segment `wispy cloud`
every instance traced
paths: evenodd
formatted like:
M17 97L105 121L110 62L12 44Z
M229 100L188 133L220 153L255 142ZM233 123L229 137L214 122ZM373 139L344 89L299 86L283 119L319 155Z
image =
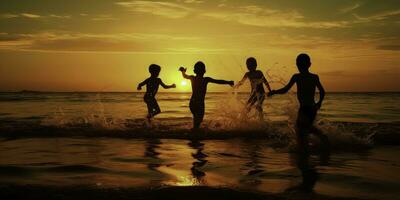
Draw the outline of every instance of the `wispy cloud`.
M200 0L185 0L182 2L187 3L192 4L190 3L199 4L204 3L204 1Z
M52 14L50 15L49 16L49 17L63 19L68 19L72 17L68 15L58 15Z
M65 19L69 19L72 17L69 15L58 15L54 14L46 15L42 15L30 13L22 13L16 14L6 13L4 14L0 14L0 18L7 19L16 18L20 18L37 19L52 18Z
M368 16L361 16L357 14L354 14L355 17L361 22L367 22L377 20L382 20L386 19L390 17L399 16L400 14L400 9L396 9L398 10L391 10L385 11L375 14Z
M0 49L33 51L80 52L158 52L165 52L170 51L170 43L176 43L176 41L182 41L184 44L188 42L200 40L200 38L196 37L178 36L158 34L125 33L113 34L99 34L77 33L47 32L40 32L42 33L30 34L16 34L0 33Z
M342 12L340 13L348 13L355 10L360 7L361 7L362 4L360 3L355 3L355 4L345 7L344 7L338 11Z
M117 18L116 18L111 15L96 15L98 16L93 16L95 17L91 18L91 20L96 21L108 21L117 20Z
M116 4L120 6L124 7L130 10L130 11L146 13L152 14L174 19L178 18L182 18L188 15L191 9L183 5L175 3L169 2L147 1L131 1L127 2L117 2Z
M229 21L236 22L241 24L264 27L281 27L304 28L322 28L320 29L344 27L348 26L349 22L345 21L313 21L309 22L304 20L304 16L298 12L294 10L287 11L270 9L264 7L256 6L246 6L236 10L224 11L208 12L203 14L203 16L225 21Z
M19 17L19 15L6 13L5 14L1 14L0 17L1 18L6 19L15 18Z
M23 17L29 18L33 18L33 19L37 18L41 18L42 16L36 14L28 13L21 13L20 15Z

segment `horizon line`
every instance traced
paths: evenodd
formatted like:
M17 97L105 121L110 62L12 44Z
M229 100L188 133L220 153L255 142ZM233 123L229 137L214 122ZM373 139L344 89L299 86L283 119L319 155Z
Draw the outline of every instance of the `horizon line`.
M10 91L0 90L0 93L145 93L145 91L50 91L30 90L24 90L14 91L16 90ZM394 91L326 91L326 93L400 93L400 91L396 91L392 90ZM171 91L160 91L157 93L191 93L191 91L175 91L177 92ZM209 91L206 93L226 93L231 91ZM241 91L236 92L239 93L249 93L251 92Z

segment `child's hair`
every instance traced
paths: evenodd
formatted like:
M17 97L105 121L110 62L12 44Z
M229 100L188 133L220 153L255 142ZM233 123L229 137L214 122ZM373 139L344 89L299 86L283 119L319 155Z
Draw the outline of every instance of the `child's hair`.
M307 54L303 53L302 53L298 55L296 59L296 65L298 66L299 70L306 70L311 66L311 62L310 58Z
M161 67L159 65L155 64L151 64L149 67L149 70L150 74L154 76L154 75L158 75L161 70Z
M198 61L194 66L194 73L197 74L204 74L206 72L206 68L204 63L200 61Z
M246 64L249 71L253 71L256 70L257 64L257 62L255 58L254 57L250 57L246 60Z

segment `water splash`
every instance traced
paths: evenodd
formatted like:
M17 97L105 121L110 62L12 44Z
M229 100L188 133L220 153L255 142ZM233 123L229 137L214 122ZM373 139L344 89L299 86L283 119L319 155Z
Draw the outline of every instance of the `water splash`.
M105 111L105 107L101 100L101 94L97 94L94 100L95 103L91 104L88 109L82 111L82 115L80 116L67 115L62 107L58 107L57 112L49 116L42 120L41 124L45 126L53 126L61 128L76 127L88 127L102 129L126 129L125 122L125 118L120 118L116 116L108 116Z

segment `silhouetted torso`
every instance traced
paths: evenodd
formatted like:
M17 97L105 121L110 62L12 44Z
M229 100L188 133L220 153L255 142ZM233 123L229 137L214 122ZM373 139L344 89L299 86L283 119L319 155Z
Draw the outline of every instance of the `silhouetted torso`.
M193 93L192 91L192 94L191 101L200 102L198 103L203 102L204 104L205 97L207 90L207 85L210 81L210 78L208 77L194 76L190 76L190 79Z
M314 100L316 88L319 79L317 75L310 73L299 73L294 75L297 87L297 97L299 101L301 107L306 107L311 106L312 108L315 104L315 100Z
M156 94L158 90L159 86L161 83L161 79L156 77L149 77L149 78L145 80L146 88L146 92L145 97L155 97Z
M245 74L249 79L251 83L251 92L252 94L257 93L265 93L265 91L263 85L263 79L265 79L263 74L261 71L257 70L253 71L250 71Z

